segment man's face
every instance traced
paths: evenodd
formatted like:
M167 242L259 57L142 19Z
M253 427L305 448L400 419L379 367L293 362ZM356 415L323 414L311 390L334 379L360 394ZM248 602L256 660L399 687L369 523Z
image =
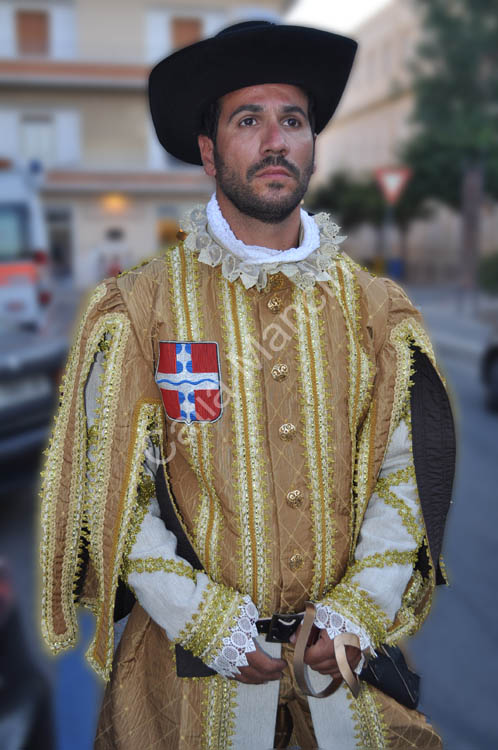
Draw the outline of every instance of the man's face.
M303 198L314 169L314 139L308 117L308 98L302 90L295 86L283 84L266 84L240 89L223 96L220 101L221 108L215 145L207 136L199 136L199 143L207 173L216 177L217 186L241 213L268 223L279 223L289 216Z

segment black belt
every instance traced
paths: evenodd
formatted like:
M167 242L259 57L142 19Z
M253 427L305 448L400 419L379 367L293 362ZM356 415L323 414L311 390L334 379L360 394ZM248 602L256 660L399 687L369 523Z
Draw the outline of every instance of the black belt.
M305 613L291 614L276 613L270 618L264 618L260 619L255 623L259 634L266 634L266 642L284 643L288 643L291 637L296 631L303 619Z

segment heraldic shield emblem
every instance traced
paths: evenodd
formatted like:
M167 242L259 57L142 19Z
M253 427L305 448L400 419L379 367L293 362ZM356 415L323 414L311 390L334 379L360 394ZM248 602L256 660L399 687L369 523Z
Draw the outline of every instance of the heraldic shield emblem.
M193 342L159 341L160 350L155 379L160 389L166 414L170 419L189 424L193 422L213 422L220 418L222 411L218 344L214 342Z

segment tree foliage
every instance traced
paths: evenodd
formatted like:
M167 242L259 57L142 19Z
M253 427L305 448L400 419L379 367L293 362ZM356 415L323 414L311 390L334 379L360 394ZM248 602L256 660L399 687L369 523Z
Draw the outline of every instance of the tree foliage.
M417 0L416 4L423 16L424 33L414 68L415 109L413 119L416 126L416 134L401 152L401 159L416 171L418 180L429 196L436 198L456 209L460 205L462 176L466 169L477 164L483 166L485 178L485 189L489 196L498 197L498 11L496 0Z
M318 187L308 198L307 205L314 210L326 210L348 232L364 223L380 227L386 216L386 205L380 189L375 179L371 176L356 177L346 172L337 172L331 176L328 182ZM413 220L430 216L431 210L427 203L427 195L424 182L415 174L408 183L393 210L393 220L403 234Z
M482 259L479 266L479 278L480 286L486 291L492 294L498 294L498 253L495 253Z
M307 199L307 205L314 210L323 210L329 212L337 223L344 227L348 232L365 222L378 226L382 223L384 212L383 199L377 186L371 177L357 178L352 177L349 173L341 171L333 174L326 183L318 187Z

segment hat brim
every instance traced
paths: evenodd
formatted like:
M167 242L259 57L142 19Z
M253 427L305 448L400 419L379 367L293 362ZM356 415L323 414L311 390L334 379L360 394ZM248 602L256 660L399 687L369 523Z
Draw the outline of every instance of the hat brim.
M152 119L159 141L166 150L176 158L192 164L202 164L197 142L203 113L209 104L229 92L249 86L271 83L289 84L301 87L313 97L315 107L316 133L320 132L331 118L340 100L349 76L358 44L350 38L316 29L296 26L270 25L264 28L241 30L236 33L222 34L179 50L158 63L152 70L149 77L149 99Z

